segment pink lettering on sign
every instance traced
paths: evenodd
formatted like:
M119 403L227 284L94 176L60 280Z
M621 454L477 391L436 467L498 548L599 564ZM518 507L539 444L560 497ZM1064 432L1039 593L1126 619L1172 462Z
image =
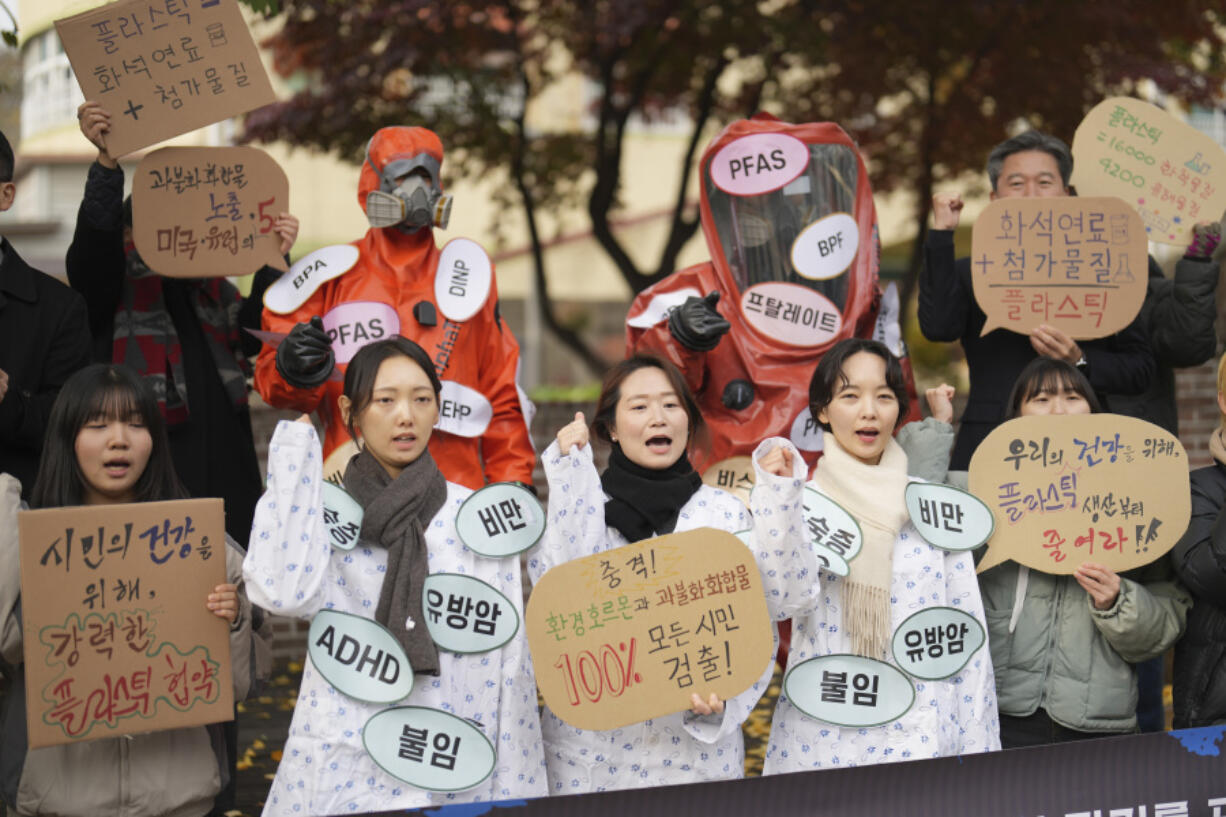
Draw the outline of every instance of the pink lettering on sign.
M710 162L710 172L713 182L724 192L739 196L753 196L780 189L799 176L808 165L809 149L802 141L786 134L776 133L752 134L738 139L722 148Z
M741 303L742 313L753 328L770 337L791 346L810 347L827 343L841 330L842 317L837 307L826 297L804 286L779 282L754 285L743 293Z
M337 364L347 364L358 350L369 343L398 334L400 327L399 316L393 308L383 303L359 301L339 305L323 316L324 327L331 340Z

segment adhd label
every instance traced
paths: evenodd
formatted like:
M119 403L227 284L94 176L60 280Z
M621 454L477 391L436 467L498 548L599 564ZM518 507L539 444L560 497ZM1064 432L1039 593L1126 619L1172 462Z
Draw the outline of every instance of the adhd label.
M347 364L362 347L370 343L399 334L400 328L399 316L391 306L376 302L358 301L339 305L323 316L324 327L331 341L337 364Z
M318 612L312 620L308 638L308 653L314 666L333 687L352 698L373 703L390 703L408 696L413 684L413 672L406 654L394 635L384 626L373 620L340 611L324 609Z

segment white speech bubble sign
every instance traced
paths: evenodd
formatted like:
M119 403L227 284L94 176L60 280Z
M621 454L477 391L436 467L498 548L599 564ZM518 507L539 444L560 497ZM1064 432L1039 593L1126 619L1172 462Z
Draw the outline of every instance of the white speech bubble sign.
M534 546L544 532L546 519L540 503L529 489L516 483L502 482L488 485L474 493L463 503L456 516L456 528L461 542L476 553L493 558L501 558L517 554Z
M439 415L435 427L440 430L463 437L479 437L486 431L492 419L493 411L491 403L481 392L451 380L442 380L442 389L439 395Z
M726 193L738 196L754 196L780 189L798 177L807 167L810 155L808 146L796 137L780 133L759 133L739 138L721 148L710 162L709 171L713 183Z
M330 339L337 364L347 364L361 348L370 343L397 335L400 330L399 316L394 308L384 303L367 301L355 301L341 304L328 311L322 318L325 330Z
M450 792L471 789L486 780L493 771L497 757L495 747L482 731L466 720L442 711L423 707L405 706L384 710L369 718L363 730L363 743L368 755L388 774L408 784L427 791Z
M790 427L789 439L801 451L817 452L822 451L824 446L823 431L812 415L810 408L806 406L797 416Z
M897 720L909 710L915 700L915 688L908 676L896 667L885 662L851 654L834 654L809 659L790 669L783 679L783 692L794 705L809 717L831 724L853 728L879 726Z
M360 504L342 488L330 482L325 481L321 484L322 492L324 525L328 535L329 544L335 549L347 551L353 550L359 538L364 511Z
M791 261L796 272L806 278L814 280L825 280L837 277L845 272L854 261L859 245L858 225L853 217L846 213L833 213L807 226L796 238L791 249Z
M468 654L486 652L500 647L512 639L519 629L520 617L514 605L494 587L476 578L459 574L437 573L426 577L423 587L423 613L430 636L439 647L451 652Z
M413 672L407 656L394 635L384 626L373 620L345 612L325 609L313 616L308 636L308 653L317 670L336 689L354 699L374 703L391 703L402 699L410 693L413 683Z
M925 680L942 680L953 676L965 667L974 653L986 643L986 634L982 625L973 615L952 607L930 607L913 614L898 626L891 641L894 660L908 675Z
M905 502L912 523L925 541L937 548L954 552L974 549L990 539L995 529L995 520L990 508L975 495L952 486L930 483L911 482L905 490Z
M471 239L458 238L448 242L440 252L434 280L435 299L440 310L446 318L457 323L468 320L483 307L492 289L493 274L491 261L481 246Z
M863 544L863 535L857 520L837 503L814 489L806 487L803 494L803 513L806 539L825 570L839 576L847 576L849 572L849 563L860 554Z
M334 245L321 248L299 259L265 291L263 303L268 310L277 314L287 314L299 308L324 282L337 278L355 265L359 257L359 250L351 245Z

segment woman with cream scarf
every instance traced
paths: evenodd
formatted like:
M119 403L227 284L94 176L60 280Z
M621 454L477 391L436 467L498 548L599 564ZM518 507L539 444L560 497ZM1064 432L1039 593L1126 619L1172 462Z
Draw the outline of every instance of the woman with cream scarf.
M906 455L892 437L898 418L904 415L908 398L898 361L880 342L851 338L836 345L822 358L810 386L810 410L824 430L824 449L809 486L833 500L857 519L863 534L863 547L844 578L820 568L815 553L806 547L798 550L813 563L779 572L779 593L795 623L788 669L818 655L853 654L894 664L889 645L895 628L912 614L927 607L956 607L985 623L971 555L941 551L924 542L909 521L903 495L908 481ZM942 681L912 680L916 695L911 707L894 721L875 727L843 728L808 717L783 694L776 707L765 765L765 774L871 764L995 750L1000 747L992 665L986 649L979 650L959 673ZM756 534L762 547L778 550L806 533L802 516L804 463L789 442L776 438L761 443L754 456L758 487L752 498Z

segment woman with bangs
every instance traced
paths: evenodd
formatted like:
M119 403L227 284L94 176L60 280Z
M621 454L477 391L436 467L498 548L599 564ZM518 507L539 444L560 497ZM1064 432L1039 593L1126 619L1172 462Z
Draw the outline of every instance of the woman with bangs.
M591 429L580 412L541 456L549 488L547 526L541 542L529 553L528 570L534 583L556 565L661 535L707 527L735 533L751 528L752 521L743 504L731 494L703 484L685 451L703 423L696 402L676 367L654 356L637 355L617 363L605 376ZM691 697L692 709L611 730L593 731L569 726L545 706L541 722L551 793L557 795L741 778L744 773L744 743L740 727L769 685L773 661L750 689L728 702L696 691ZM590 438L592 434L611 447L606 470L598 474Z
M165 730L36 749L27 748L17 515L21 508L17 480L0 474L0 614L4 615L0 649L5 677L11 680L5 694L0 789L6 802L17 814L98 815L203 815L209 813L228 773L218 754L222 724ZM160 501L187 498L173 467L164 424L156 403L134 371L124 366L94 364L68 378L51 411L46 440L30 506L40 508ZM226 561L227 582L216 586L203 603L210 612L230 623L231 661L235 700L243 700L250 686L251 610L241 583L242 550L227 536Z

